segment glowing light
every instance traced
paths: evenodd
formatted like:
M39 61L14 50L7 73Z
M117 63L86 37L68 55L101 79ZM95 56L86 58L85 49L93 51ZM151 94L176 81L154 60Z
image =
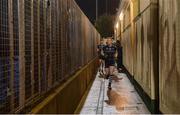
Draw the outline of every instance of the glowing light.
M114 31L115 35L117 32L116 28Z
M117 30L119 27L119 23L117 23L116 26Z
M119 16L119 19L122 20L123 20L124 13L123 15L122 11Z

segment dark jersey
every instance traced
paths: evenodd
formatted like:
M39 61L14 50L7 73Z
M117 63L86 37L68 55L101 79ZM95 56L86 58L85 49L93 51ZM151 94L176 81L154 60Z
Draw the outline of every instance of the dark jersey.
M116 48L113 44L112 46L107 45L103 48L104 54L106 59L110 59L110 60L114 59L116 51Z

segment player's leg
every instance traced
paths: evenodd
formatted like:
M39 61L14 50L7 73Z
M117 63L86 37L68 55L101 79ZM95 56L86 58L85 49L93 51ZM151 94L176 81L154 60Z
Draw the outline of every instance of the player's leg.
M109 68L105 68L105 78L108 79L109 77Z
M99 73L101 70L101 65L102 61L99 57Z
M102 60L102 73L104 74L105 62L106 61Z
M109 75L110 73L109 77L109 81L108 88L111 89L112 79L113 81L113 75L115 67L115 65L114 67L113 65L109 67Z
M107 60L105 60L105 76L107 80L109 76L110 71L109 73L109 64Z
M103 73L103 60L101 58L101 73Z
M112 79L113 79L113 75L115 68L115 60L113 59L109 61L109 72L110 76L109 77L109 83L108 88L111 89Z
M112 76L113 76L115 68L115 66L110 66L109 69L111 77Z

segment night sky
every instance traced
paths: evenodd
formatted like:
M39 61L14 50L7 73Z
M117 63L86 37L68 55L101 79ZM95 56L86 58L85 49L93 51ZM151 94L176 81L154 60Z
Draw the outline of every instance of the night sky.
M93 24L94 24L94 22L96 18L96 0L75 0L80 7ZM116 10L119 6L119 4L120 0L107 0L107 13L110 14L116 14L117 10ZM106 0L98 0L98 16L99 16L106 13Z

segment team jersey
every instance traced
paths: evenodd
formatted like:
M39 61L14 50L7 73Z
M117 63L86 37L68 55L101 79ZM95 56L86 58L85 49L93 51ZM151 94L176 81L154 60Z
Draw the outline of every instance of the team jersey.
M116 51L117 50L115 46L113 44L112 46L106 45L107 46L103 47L103 49L105 56L106 59L114 59Z

